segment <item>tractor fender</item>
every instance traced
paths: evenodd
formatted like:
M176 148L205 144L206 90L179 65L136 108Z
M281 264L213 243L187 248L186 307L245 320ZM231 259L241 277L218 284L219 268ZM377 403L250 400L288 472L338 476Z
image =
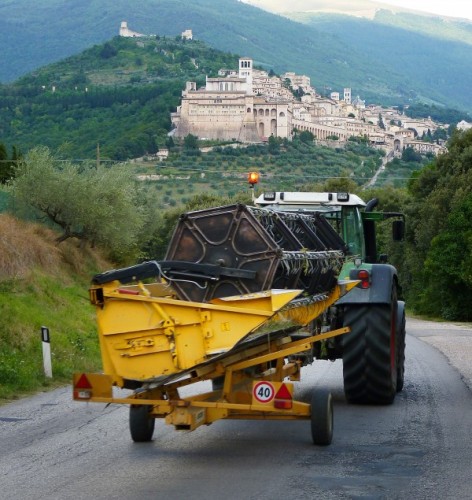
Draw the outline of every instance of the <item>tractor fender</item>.
M370 287L366 289L361 288L357 286L337 301L336 305L366 304L370 303L375 304L390 304L392 296L392 287L396 286L397 278L396 268L388 264L371 264L371 274Z

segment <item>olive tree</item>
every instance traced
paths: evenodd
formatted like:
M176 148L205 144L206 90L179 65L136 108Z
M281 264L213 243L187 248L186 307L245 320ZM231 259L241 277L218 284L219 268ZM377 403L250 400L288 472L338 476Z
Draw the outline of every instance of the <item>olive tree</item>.
M12 147L12 154L10 159L8 156L7 150L4 144L0 143L0 184L4 184L15 175L15 166L20 155L16 147Z
M116 256L128 254L137 247L139 232L144 223L144 212L138 201L139 189L133 173L124 165L103 166L94 163L77 165L70 162L56 160L48 149L43 147L31 150L19 163L15 178L9 184L9 189L16 203L28 205L43 217L48 219L61 233L57 239L58 243L70 238L76 238L84 244L100 245Z

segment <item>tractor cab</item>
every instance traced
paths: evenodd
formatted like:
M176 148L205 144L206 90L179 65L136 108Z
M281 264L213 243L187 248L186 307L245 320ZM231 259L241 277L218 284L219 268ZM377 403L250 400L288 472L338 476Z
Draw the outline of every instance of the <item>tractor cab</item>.
M378 256L377 252L375 223L392 217L396 218L392 227L394 240L403 240L404 228L404 214L389 212L372 212L379 200L374 199L366 203L357 195L344 192L337 193L315 192L267 192L260 195L254 202L256 206L267 208L276 211L304 213L316 212L321 214L327 219L347 245L347 255L360 257L363 261L374 263L385 258Z

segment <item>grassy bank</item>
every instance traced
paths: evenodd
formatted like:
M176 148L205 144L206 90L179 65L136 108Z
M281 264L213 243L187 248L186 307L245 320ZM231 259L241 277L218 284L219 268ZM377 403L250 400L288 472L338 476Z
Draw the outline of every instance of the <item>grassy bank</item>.
M41 225L22 222L6 214L0 214L0 403L25 394L70 381L72 373L77 370L96 370L100 368L100 358L94 311L88 300L88 284L93 274L110 267L97 253L87 249L80 249L73 241L55 245L55 233ZM48 380L43 373L42 348L40 330L42 325L50 329L53 378Z

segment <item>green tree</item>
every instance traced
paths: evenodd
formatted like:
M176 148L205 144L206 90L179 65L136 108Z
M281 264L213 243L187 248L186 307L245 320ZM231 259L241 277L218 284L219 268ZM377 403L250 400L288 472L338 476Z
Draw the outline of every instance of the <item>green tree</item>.
M0 143L0 184L4 184L12 178L14 177L16 165L20 155L16 147L12 147L12 153L11 158L8 157L8 153L6 148L4 144Z
M447 138L448 134L446 129L438 127L434 132L432 137L434 141L443 140L447 140Z
M271 155L278 155L280 152L280 142L277 138L272 135L271 135L268 140L268 150Z
M311 132L306 130L301 132L300 131L299 137L300 141L306 143L312 143L314 140L314 134Z
M432 239L431 246L424 264L424 276L427 285L421 297L421 309L429 314L434 315L438 312L446 319L452 319L466 321L472 321L472 311L470 305L472 301L472 226L470 222L472 218L472 194L469 194L458 207L451 212L447 221L447 228Z
M7 177L6 173L8 166L7 166L9 162L8 157L7 150L4 144L0 143L0 183L4 184L8 177Z
M104 59L109 59L117 55L118 51L111 43L107 42L106 42L100 52L100 57Z
M142 207L138 203L138 186L127 166L117 166L107 167L93 164L75 165L68 161L60 162L54 157L47 148L35 148L29 152L19 164L16 177L10 184L9 189L16 202L33 207L41 217L45 217L62 232L57 239L58 243L70 238L76 238L82 242L101 246L110 252L115 258L125 258L138 249L138 234L144 223L144 215Z
M340 192L357 193L359 190L359 186L352 180L346 176L341 177L329 179L322 183L308 184L302 187L304 191L325 192Z
M412 147L408 147L403 150L402 155L402 160L408 162L421 162L422 158L420 153L416 152Z
M381 113L379 113L378 121L378 125L381 129L385 130L385 126Z
M405 270L408 300L419 312L434 315L440 315L449 319L465 318L462 305L462 297L470 297L472 285L466 276L470 269L467 259L470 252L470 219L466 219L470 211L470 198L472 194L472 130L460 133L456 131L448 144L448 152L439 156L435 161L413 178L409 185L410 198L406 207L407 219L407 245L405 259ZM440 271L451 278L449 282L436 274ZM459 282L456 277L465 272ZM460 290L456 287L456 283L460 283ZM460 251L464 252L461 260Z
M184 137L183 145L184 147L184 152L188 155L200 155L200 151L198 145L198 137L194 135L190 134Z

